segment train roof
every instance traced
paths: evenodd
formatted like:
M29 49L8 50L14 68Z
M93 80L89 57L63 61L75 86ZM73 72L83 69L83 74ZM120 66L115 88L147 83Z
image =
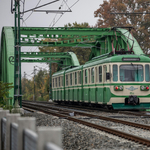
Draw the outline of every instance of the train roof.
M105 56L101 58L102 57L99 57L95 58L90 61L86 62L84 66L83 64L83 68L84 68L98 64L105 63L121 62L134 62L132 63L137 62L141 62L139 63L143 62L150 63L150 58L146 56L142 55L137 55L133 54L127 55L127 54L125 55L118 55L108 56L110 57L106 56L105 58Z
M64 72L67 73L79 70L81 70L83 66L83 68L84 68L92 66L99 64L106 63L124 62L125 63L129 62L136 63L134 62L141 63L150 63L150 58L146 56L142 55L137 55L133 54L127 55L127 54L125 55L115 55L111 56L97 57L85 63L84 65L72 68L65 71L66 70L62 70L53 74L53 76L55 76L62 75Z

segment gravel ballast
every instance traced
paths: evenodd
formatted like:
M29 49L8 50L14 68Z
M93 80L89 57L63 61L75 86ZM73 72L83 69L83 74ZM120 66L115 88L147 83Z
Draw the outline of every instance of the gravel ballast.
M124 150L124 149L128 150L129 149L135 150L140 149L138 150L145 149L150 149L146 146L144 146L140 144L115 136L102 131L97 130L83 125L64 119L60 119L57 117L50 115L43 114L37 113L29 113L24 115L25 116L32 117L36 117L36 125L39 126L53 126L58 127L56 126L61 126L63 130L62 133L62 137L63 149L66 150L101 150L106 149L108 150L117 149L121 150L120 149ZM88 121L95 123L93 122L95 122L98 124L103 121L96 119L89 119ZM107 123L109 124L103 122L104 125L109 127L113 123L109 122ZM128 126L126 126L126 128L131 128ZM120 130L119 127L118 125L118 130ZM121 128L123 127L120 124Z

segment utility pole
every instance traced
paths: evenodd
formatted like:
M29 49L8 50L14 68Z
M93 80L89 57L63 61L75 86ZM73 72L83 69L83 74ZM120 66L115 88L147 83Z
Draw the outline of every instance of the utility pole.
M51 2L45 4L28 10L21 12L20 11L20 1L22 0L11 0L11 13L14 13L15 24L14 31L15 42L14 55L14 105L18 106L17 105L19 101L20 103L20 107L22 107L22 99L21 82L21 53L20 31L20 14L22 14L26 13L30 11L34 11L34 10L42 7L56 2L61 0L55 0ZM35 101L35 76L34 79L34 98L33 98ZM58 10L54 11L53 9L52 13L55 12L62 13L63 12L62 10L59 12ZM69 10L64 10L64 12L71 12L71 11L70 7ZM46 10L45 11L46 13L50 13L50 11ZM14 2L14 6L13 4ZM42 11L43 13L43 10Z
M35 96L35 72L36 70L34 65L34 90L33 101L36 101Z
M15 0L15 10L14 8L15 14L14 13L15 21L15 28L14 33L15 37L15 41L14 56L14 104L17 105L18 100L20 103L20 107L22 107L22 100L21 85L21 61L20 56L21 58L20 51L21 50L20 43L20 0Z
M49 63L49 99L52 99L52 76L51 67L51 63Z

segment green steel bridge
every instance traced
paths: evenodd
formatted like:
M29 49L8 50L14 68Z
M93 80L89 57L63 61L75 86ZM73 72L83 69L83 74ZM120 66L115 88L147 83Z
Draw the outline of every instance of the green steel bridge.
M41 47L45 46L50 47L76 47L91 48L91 53L89 59L90 61L94 57L105 54L109 54L113 52L114 55L116 50L117 51L123 50L128 51L132 51L138 55L144 55L139 45L132 35L131 32L132 28L129 27L128 30L121 28L75 28L57 27L53 28L39 27L19 27L19 43L17 46L16 36L16 32L17 28L13 27L3 27L1 34L2 34L1 39L0 63L0 81L14 84L14 89L11 89L8 96L11 99L9 104L13 105L16 97L21 97L21 78L18 77L21 76L21 62L28 63L34 62L53 63L58 63L60 67L67 66L80 66L79 62L76 56L73 52L58 53L54 52L53 53L43 52L21 52L21 48L27 46L36 46ZM17 61L18 63L14 63Z

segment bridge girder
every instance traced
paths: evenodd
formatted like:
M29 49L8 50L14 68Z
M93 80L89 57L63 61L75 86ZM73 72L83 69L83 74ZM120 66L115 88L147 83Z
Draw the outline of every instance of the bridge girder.
M123 29L110 30L112 29L110 28L49 28L41 27L43 28L33 27L21 27L20 30L21 37L20 42L21 42L21 46L39 46L62 47L89 47L93 50L91 52L90 59L91 59L96 56L98 56L102 54L108 53L112 51L112 44L117 48L122 48L126 50L128 50L127 43L130 48L132 47L132 51L136 54L139 55L143 54L143 52L137 42L127 30ZM14 76L16 76L16 74L14 74L14 67L10 62L10 57L15 55L14 54L14 28L12 27L3 27L2 32L1 44L0 59L0 80L5 82L14 83ZM66 53L63 56L55 53L54 55L52 54L47 54L48 56L44 55L43 53L41 59L37 60L29 60L22 59L22 62L27 62L31 61L34 62L39 62L41 61L46 62L49 60L48 57L53 58L55 59L59 57L59 60L54 60L59 62L63 61L63 65L67 65L78 66L80 65L77 58L75 54L71 52ZM35 53L37 54L31 53L27 53L25 54L21 53L22 57L35 58L40 58L40 53ZM10 92L9 97L13 97L13 88ZM134 40L134 44L133 46L133 42ZM119 44L119 46L115 45Z

